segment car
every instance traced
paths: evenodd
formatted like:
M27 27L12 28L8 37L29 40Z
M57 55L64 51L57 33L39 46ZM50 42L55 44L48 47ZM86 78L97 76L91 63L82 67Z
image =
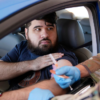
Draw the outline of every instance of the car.
M4 56L4 55L12 49L16 44L22 42L20 41L25 40L24 30L25 26L25 22L26 23L38 17L55 11L59 18L57 20L57 27L58 37L59 43L60 43L66 48L68 48L75 53L78 59L79 63L80 63L86 60L100 52L100 4L99 0L15 0L17 1L11 0L1 0L0 3L0 48L0 57ZM84 7L89 15L88 18L84 17L83 18L77 17L76 18L74 12L69 12L65 9L72 8L77 8L79 7ZM70 93L75 93L84 87L84 85L86 86L90 84L94 85L92 80L89 78L87 79L82 79L82 86L77 89L75 85L74 86L76 90ZM0 82L0 90L3 91L7 91L7 90L9 87L8 81L4 81ZM77 12L81 15L82 11L81 12ZM86 84L83 84L85 82L86 80Z

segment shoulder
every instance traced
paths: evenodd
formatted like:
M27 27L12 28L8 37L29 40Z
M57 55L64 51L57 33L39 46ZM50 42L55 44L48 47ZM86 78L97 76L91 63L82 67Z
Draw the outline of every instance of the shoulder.
M27 46L27 41L23 41L18 44L16 45L21 48L22 48Z
M15 46L12 50L20 54L25 50L27 49L27 41L23 41L21 42Z
M69 60L73 65L74 65L78 64L78 60L74 52L70 51L68 48L61 45L59 45L58 52L63 53L65 55L63 57L58 60L63 59Z
M60 44L59 43L58 52L62 52L62 53L75 55L71 50L64 46Z
M27 41L23 41L21 42L15 46L17 49L22 50L22 49L27 47Z

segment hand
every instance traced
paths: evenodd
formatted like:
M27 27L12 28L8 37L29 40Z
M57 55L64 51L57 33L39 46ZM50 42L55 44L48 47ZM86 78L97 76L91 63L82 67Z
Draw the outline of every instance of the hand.
M43 89L45 90L38 88L36 88L30 92L28 100L50 100L48 99L53 97L54 97L54 96L50 90Z
M55 80L59 85L60 87L64 89L68 87L70 87L68 86L79 80L80 78L80 71L77 67L73 66L65 66L63 67L62 67L56 70L56 75L55 74L54 76ZM65 75L69 77L70 78L65 79L67 78L62 78L58 76L57 75Z
M36 71L37 70L38 70L42 69L48 66L53 64L53 62L49 55L50 54L39 57L34 60L31 61L31 69ZM64 54L60 53L54 53L52 54L55 59L61 58Z

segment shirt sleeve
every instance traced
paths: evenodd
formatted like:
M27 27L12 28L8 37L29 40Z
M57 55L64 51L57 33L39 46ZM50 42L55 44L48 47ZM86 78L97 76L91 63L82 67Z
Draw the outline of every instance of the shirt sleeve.
M19 49L19 45L16 45L13 49L0 59L6 62L17 62L20 54Z
M63 48L58 52L64 53L64 56L61 58L60 58L56 60L65 59L71 62L73 66L74 66L78 64L78 60L75 54L72 52L68 50L66 50Z

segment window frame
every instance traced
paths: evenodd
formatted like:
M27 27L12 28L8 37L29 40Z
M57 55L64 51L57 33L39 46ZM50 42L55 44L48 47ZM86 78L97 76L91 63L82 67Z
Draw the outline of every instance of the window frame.
M1 30L0 34L0 38L4 37L4 36L13 31L25 23L29 22L30 21L34 18L39 17L37 16L42 16L44 14L51 13L49 12L55 11L66 8L81 6L85 6L88 9L90 9L90 11L88 10L90 14L91 16L92 14L92 18L90 18L90 23L92 20L91 28L95 29L94 30L94 32L92 29L92 32L93 36L92 34L93 47L92 45L93 49L93 55L96 55L100 50L99 46L100 40L99 35L100 37L99 30L98 18L97 14L96 7L95 3L97 3L97 0L85 0L77 1L79 0L74 1L68 0L59 0L56 2L55 0L53 3L53 0L48 0L48 1L40 3L41 4L34 5L27 8L29 9L24 9L24 10L20 12L15 14L9 18L5 20L2 22L1 23L0 28L1 26L0 30L1 28L0 32ZM44 5L48 4L46 3L50 3L51 4L45 7ZM38 8L42 8L41 9L37 9ZM34 10L34 13L33 10L34 9L35 9L37 10ZM9 24L8 26L6 25ZM46 9L47 8L49 9ZM20 19L17 19L18 18ZM13 23L10 23L11 22Z

